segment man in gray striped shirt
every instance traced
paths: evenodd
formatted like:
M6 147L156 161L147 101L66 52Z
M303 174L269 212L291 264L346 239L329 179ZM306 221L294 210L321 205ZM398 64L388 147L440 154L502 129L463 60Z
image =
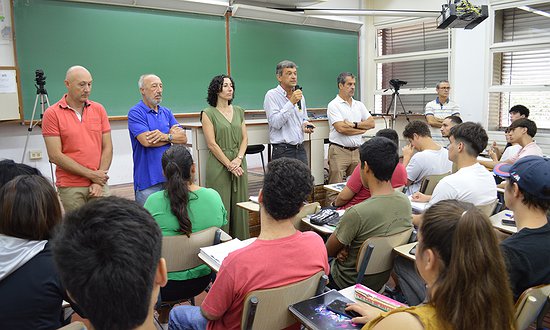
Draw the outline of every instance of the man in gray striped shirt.
M278 86L268 91L265 96L264 105L268 121L270 142L273 146L272 159L285 157L294 158L308 164L306 152L303 146L304 137L304 133L312 133L315 127L313 124L308 121L306 104L301 89L297 84L297 67L295 63L287 60L284 60L277 64L276 71L276 77L279 82Z

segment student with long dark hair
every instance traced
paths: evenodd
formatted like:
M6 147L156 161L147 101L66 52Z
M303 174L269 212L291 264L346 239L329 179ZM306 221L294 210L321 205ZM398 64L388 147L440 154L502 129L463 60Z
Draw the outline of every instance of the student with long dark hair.
M62 326L62 300L67 299L55 266L49 241L57 224L61 222L62 215L61 208L55 189L37 170L24 165L11 162L1 162L2 180L8 180L7 175L15 177L0 187L0 329L56 329ZM36 175L27 175L34 171Z
M512 297L505 266L492 225L487 217L470 204L452 200L444 200L435 204L425 212L423 221L419 229L416 256L416 268L426 283L428 290L428 299L426 303L418 306L399 308L390 312L381 314L378 308L365 308L357 304L351 305L347 308L359 312L363 317L353 318L354 322L367 323L363 329L451 329L456 330L479 329L514 329Z
M144 206L151 214L159 225L164 236L187 235L211 227L221 227L227 223L225 208L219 195L215 190L198 186L194 181L196 168L191 155L184 145L174 145L165 151L162 157L162 164L163 172L166 178L165 189L150 195L146 201ZM194 296L200 293L208 284L210 280L210 268L204 264L194 268L182 271L168 273L168 284L161 289L162 300L167 301L177 300L184 296Z

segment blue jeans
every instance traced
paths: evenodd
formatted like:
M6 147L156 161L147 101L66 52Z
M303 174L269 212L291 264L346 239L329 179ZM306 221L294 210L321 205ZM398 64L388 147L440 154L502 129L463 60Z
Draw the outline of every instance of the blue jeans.
M143 206L149 196L150 195L163 189L163 184L165 183L160 183L155 185L154 185L147 188L139 191L135 191L135 200L139 205Z
M196 306L183 305L181 306L177 306L172 309L170 313L168 327L169 330L205 330L207 326L208 320L201 314L200 307Z
M292 158L297 159L301 161L308 166L307 154L302 144L295 146L283 143L279 144L273 144L272 156L272 160L284 157Z

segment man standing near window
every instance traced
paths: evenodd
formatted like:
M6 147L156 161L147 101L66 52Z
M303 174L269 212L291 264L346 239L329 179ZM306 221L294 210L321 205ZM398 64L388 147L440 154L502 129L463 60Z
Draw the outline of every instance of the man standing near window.
M444 119L449 116L460 116L460 110L458 104L457 104L449 99L450 88L451 90L450 84L448 80L441 80L436 86L436 90L438 95L436 99L426 104L425 111L426 120L431 127L437 128L441 128Z

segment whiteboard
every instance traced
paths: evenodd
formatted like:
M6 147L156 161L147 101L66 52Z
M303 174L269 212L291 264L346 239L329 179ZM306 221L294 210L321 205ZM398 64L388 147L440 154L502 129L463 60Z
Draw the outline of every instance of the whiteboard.
M16 69L0 69L0 120L15 120L20 119L19 106L19 100L16 75Z

